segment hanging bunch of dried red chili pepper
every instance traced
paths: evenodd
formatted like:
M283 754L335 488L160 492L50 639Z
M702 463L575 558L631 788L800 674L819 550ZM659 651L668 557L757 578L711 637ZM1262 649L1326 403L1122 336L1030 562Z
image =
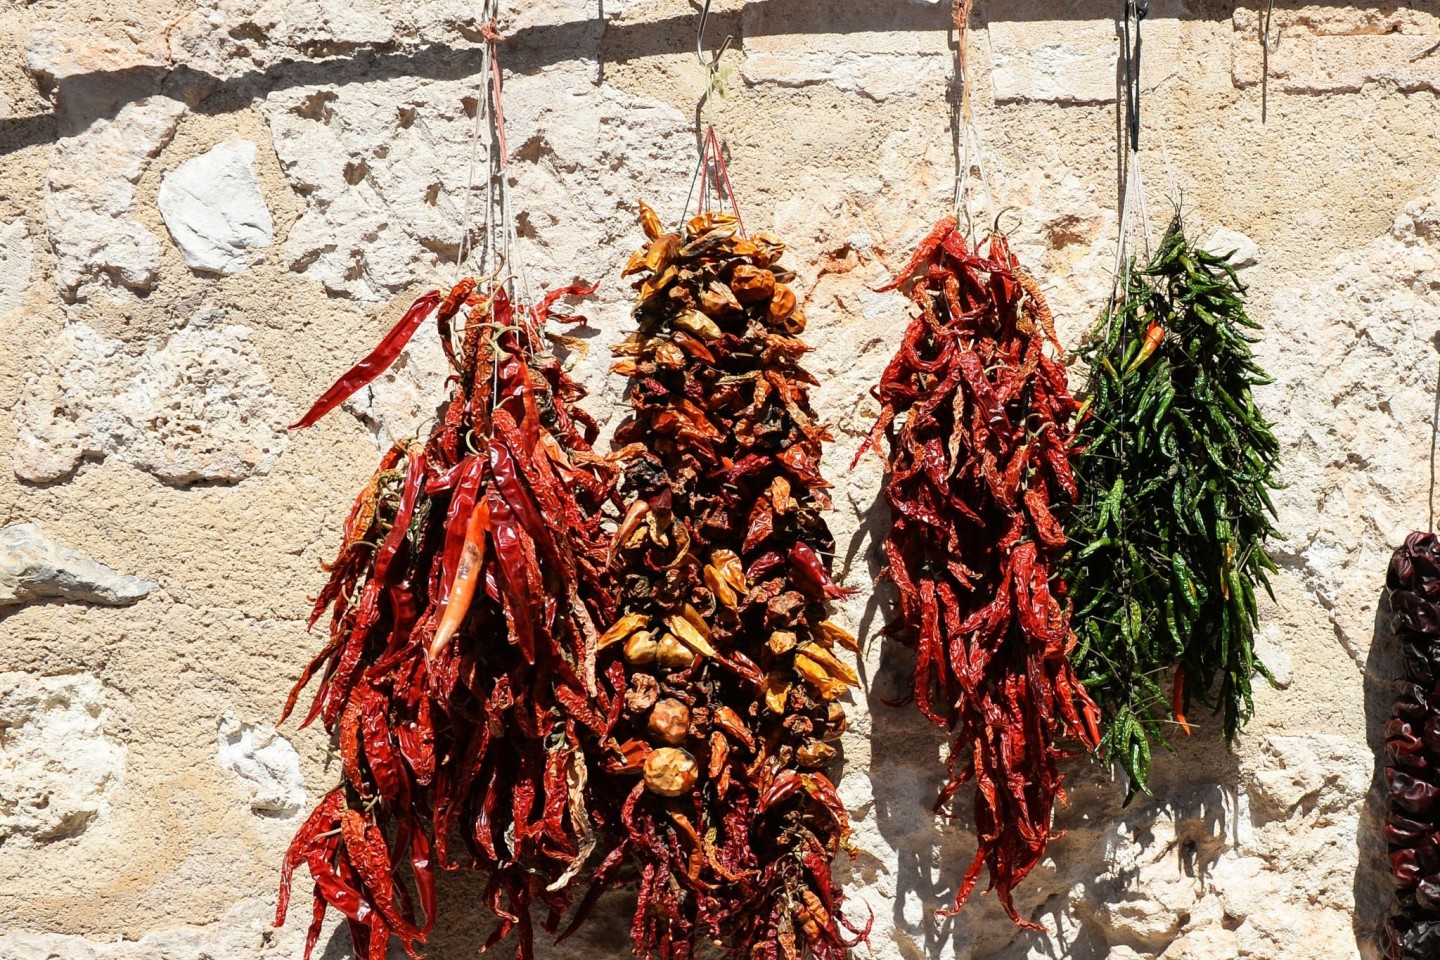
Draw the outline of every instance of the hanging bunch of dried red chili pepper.
M312 622L331 609L331 639L304 672L285 707L287 716L310 678L321 677L306 724L319 717L338 742L343 778L303 825L286 856L276 923L284 923L293 868L305 863L315 882L314 918L306 948L313 947L327 905L346 915L358 957L380 960L393 933L412 954L435 920L434 866L455 867L448 843L457 832L464 842L466 865L486 875L485 904L500 921L490 943L517 930L519 957L531 955L533 903L546 908L551 929L571 902L571 879L586 862L605 826L592 820L586 785L609 707L594 673L599 629L614 618L604 565L608 539L599 526L601 506L613 496L616 470L590 452L596 427L573 406L584 393L539 344L549 307L572 288L552 293L534 310L512 302L506 289L466 279L443 298L437 291L421 297L379 348L333 386L297 426L309 426L389 366L419 324L433 313L452 369L452 392L439 423L425 442L401 442L388 452L351 511L330 580L316 601Z
M304 862L317 883L307 956L329 905L346 914L359 958L381 960L392 932L412 954L434 920L433 866L470 867L485 876L484 904L499 921L487 947L515 931L521 959L533 955L532 906L549 911L540 923L552 931L573 902L574 877L613 850L618 825L603 818L617 804L592 798L600 745L615 709L595 674L599 632L614 619L601 510L614 499L618 469L591 451L597 427L575 406L583 396L542 340L551 306L562 296L590 292L569 287L544 296L533 308L516 300L514 280L495 280L515 259L516 231L509 198L495 0L485 0L481 74L489 82L476 117L490 125L487 229L479 261L494 268L491 280L463 279L444 297L437 291L422 296L380 346L324 394L297 426L311 425L390 365L421 323L433 313L450 367L450 397L427 441L396 444L358 500L345 526L344 542L311 620L331 609L331 640L301 675L284 713L313 676L321 678L306 724L320 716L341 749L342 781L301 828L285 859L277 922L283 922L294 868ZM467 261L469 193L459 260ZM459 858L449 848L455 836L465 845Z
M688 958L703 938L754 960L791 960L806 955L835 960L861 935L841 917L841 892L831 877L831 862L848 839L848 817L825 770L846 720L838 699L858 678L845 658L857 648L851 635L827 619L827 602L843 595L827 568L833 541L820 512L829 506L818 464L829 431L814 418L806 395L814 380L800 366L804 317L779 259L785 247L765 234L745 238L734 215L709 211L691 218L678 233L665 231L653 211L641 204L647 242L631 259L625 275L638 275L637 331L618 348L616 370L629 376L633 414L615 434L628 505L614 543L620 614L601 639L601 660L621 706L614 718L612 775L633 784L624 807L626 853L641 875L632 937L642 957Z
M1393 716L1386 726L1388 812L1384 829L1389 844L1391 871L1399 896L1399 912L1386 923L1386 956L1394 960L1427 960L1440 954L1440 775L1440 623L1440 538L1433 533L1415 532L1395 551L1387 574L1387 591L1393 631L1401 642L1405 665L1405 678L1396 682L1397 695Z
M916 313L876 390L882 413L856 461L874 444L885 443L892 525L885 542L889 577L898 590L902 621L892 628L918 651L913 696L924 715L953 732L948 781L936 806L949 802L965 783L973 781L978 850L956 894L955 911L970 897L983 865L1009 917L1025 927L1012 902L1013 888L1041 861L1052 833L1052 810L1063 792L1059 765L1067 736L1086 749L1097 743L1096 711L1066 658L1073 641L1064 584L1055 571L1067 541L1058 517L1077 495L1069 464L1072 419L1077 410L1062 366L1046 353L1046 339L1056 346L1052 320L1036 283L1021 270L1002 237L991 236L986 256L972 250L949 217L936 226L885 291L907 285Z

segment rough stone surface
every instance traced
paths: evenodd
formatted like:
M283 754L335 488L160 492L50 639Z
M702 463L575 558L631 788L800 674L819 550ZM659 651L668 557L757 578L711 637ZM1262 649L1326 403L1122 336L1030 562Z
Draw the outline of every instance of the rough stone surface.
M1302 94L1359 92L1366 84L1385 82L1403 93L1440 92L1440 71L1424 52L1440 42L1440 25L1435 14L1423 9L1385 8L1340 11L1307 6L1298 10L1280 10L1271 18L1272 48L1268 61L1270 90ZM1262 18L1256 9L1236 7L1233 18L1232 75L1237 88L1260 84L1266 68L1260 38Z
M869 5L862 15L855 0L844 0L838 3L805 5L811 29L799 34L787 28L798 12L794 6L755 3L743 5L741 31L746 38L743 77L750 84L791 90L823 84L879 103L898 97L941 97L949 78L950 61L939 35L928 36L921 45L904 27L934 19L933 14L919 13L897 4Z
M1440 328L1440 289L1434 280L1440 265L1440 184L1440 180L1424 195L1406 204L1388 232L1359 250L1336 257L1319 281L1276 291L1277 308L1294 316L1324 318L1328 336L1301 336L1287 346L1285 363L1278 367L1274 409L1286 455L1288 486L1276 495L1287 514L1306 518L1286 530L1280 553L1327 610L1345 650L1362 670L1375 628L1373 609L1389 554L1411 528L1425 525L1432 393L1437 388L1435 331ZM1298 467L1308 460L1345 468L1338 477ZM1371 536L1355 537L1357 524Z
M0 224L0 318L4 318L20 305L32 279L34 266L34 247L27 222L22 218L8 224Z
M127 605L138 601L158 588L158 584L120 573L54 540L37 523L14 524L0 530L0 607L22 604L36 600L56 598L67 600L110 605Z
M257 813L289 816L299 812L304 807L306 797L299 756L289 741L269 727L242 722L232 713L227 712L219 721L217 738L219 764L245 782L250 794L250 808Z
M97 290L147 292L158 279L160 245L155 233L131 217L135 204L135 186L151 161L170 142L185 105L157 94L162 55L153 45L143 45L129 36L122 39L97 38L66 23L42 23L27 34L24 52L26 69L57 105L57 137L49 165L45 191L46 227L56 260L55 278L65 299L83 299ZM114 78L108 82L94 82L97 76Z
M15 838L40 843L78 837L105 809L107 796L117 785L125 770L125 751L107 727L104 689L96 677L80 674L41 677L19 672L0 672L0 844Z
M259 359L249 327L227 323L225 311L202 310L155 352L132 358L120 343L79 322L66 328L53 341L40 367L30 378L17 413L21 433L14 460L16 474L27 481L50 482L72 474L83 461L115 457L129 462L168 483L233 482L270 468L284 444L281 408Z
M393 370L315 428L289 437L280 429L381 337L419 290L454 276L479 87L475 4L461 0L143 0L106 7L56 0L0 9L0 441L16 467L0 476L0 519L33 521L81 553L165 583L133 607L33 602L0 613L0 956L7 960L294 960L306 919L269 931L277 865L300 812L339 777L323 733L267 726L320 639L303 626L350 500L384 446L432 417L445 368L428 330ZM973 825L932 816L945 738L893 700L912 660L879 632L894 611L873 547L883 520L878 459L849 464L876 411L869 389L896 345L904 298L873 292L951 203L950 4L820 0L715 0L705 45L730 36L728 97L711 104L749 227L783 235L806 302L816 405L837 435L827 458L840 577L858 591L836 614L866 641L838 787L854 814L857 857L838 866L859 915L875 913L871 947L856 960L1378 960L1375 935L1390 901L1375 777L1396 657L1379 604L1386 559L1404 533L1427 524L1429 438L1440 322L1440 200L1434 122L1440 20L1431 6L1279 5L1263 126L1258 5L1152 0L1145 28L1143 167L1155 239L1178 196L1194 237L1237 251L1273 384L1258 394L1285 447L1274 602L1263 605L1259 648L1278 685L1257 689L1257 717L1231 751L1217 743L1211 718L1155 765L1154 793L1127 806L1109 771L1077 758L1052 855L1021 887L1019 905L1044 931L1018 931L985 894L952 919L938 919L973 851ZM503 17L506 117L523 282L534 291L581 279L601 282L565 355L607 434L625 410L608 349L632 327L620 267L638 239L636 200L678 218L695 164L695 102L705 80L694 55L694 9L656 0L539 0ZM1078 344L1110 294L1116 225L1115 7L1092 0L979 0L971 24L974 105L994 212L974 185L976 224L997 214L1022 261L1040 278L1068 345ZM159 203L166 177L233 140L253 142L255 194L272 217L275 244L237 273L191 269ZM445 875L432 959L470 958L489 929L475 918L473 880ZM585 933L539 959L625 955L630 897L606 897ZM346 960L349 936L330 926L316 955Z
M150 933L134 941L106 942L100 938L39 932L12 931L0 934L0 955L15 960L199 960L295 960L303 951L304 932L298 926L277 932L271 926L273 906L257 898L238 904L210 923L169 928Z
M240 272L264 256L263 252L274 240L273 221L256 182L254 168L255 144L247 140L224 141L200 156L193 158L164 176L158 195L159 209L186 262L191 268L226 274Z

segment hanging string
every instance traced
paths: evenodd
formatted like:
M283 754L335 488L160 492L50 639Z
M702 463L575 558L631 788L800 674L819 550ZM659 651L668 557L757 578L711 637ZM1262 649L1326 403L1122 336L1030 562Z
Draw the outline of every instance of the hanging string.
M488 42L481 49L481 79L477 88L476 105L467 172L467 181L463 200L459 227L460 235L457 247L455 283L465 275L465 268L471 252L470 234L470 217L476 170L478 166L478 155L482 126L486 120L488 98L484 95L484 85L489 72L488 62L492 52L492 44ZM486 237L489 231L489 212L487 208L486 215Z
M739 233L745 235L743 220L731 185L720 139L715 131L711 113L713 97L725 98L725 81L729 71L721 68L721 60L734 41L733 36L727 36L715 53L707 59L704 50L704 36L712 0L703 0L698 19L695 51L697 59L706 73L706 85L697 105L698 161L685 202L681 220L688 218L692 199L696 200L696 214L723 208L727 203L736 217Z
M1119 231L1110 302L1114 305L1123 277L1127 275L1131 257L1130 235L1136 227L1134 220L1139 219L1138 229L1144 242L1143 252L1147 261L1151 252L1151 234L1143 180L1141 175L1139 146L1141 125L1140 98L1142 41L1141 24L1148 13L1148 2L1144 0L1124 0L1121 31L1124 98L1124 128L1122 132L1126 153L1125 171L1121 185L1121 209Z
M1272 38L1271 27L1273 15L1274 0L1267 0L1266 10L1263 16L1261 27L1262 63L1262 125L1266 122L1268 110L1268 83L1270 58L1278 44L1278 33Z
M461 217L461 238L457 245L456 282L466 276L475 253L471 239L471 211L482 128L488 128L487 171L482 239L474 272L480 276L476 293L491 300L501 291L512 306L510 322L515 328L516 346L532 354L540 349L528 324L518 322L518 312L534 302L524 261L518 254L519 240L507 177L508 145L503 104L503 73L497 46L506 39L498 30L499 0L483 0L480 30L483 40L466 190ZM502 349L498 327L490 332L490 342L495 349ZM498 363L492 372L492 393L498 394ZM456 333L464 339L463 328ZM464 314L468 324L469 309ZM485 326L493 327L493 319Z
M968 26L973 0L952 0L952 19L956 32L957 53L955 78L958 89L958 114L954 123L954 150L956 157L956 175L953 199L953 206L957 221L963 220L967 227L967 234L972 244L975 240L970 209L970 183L972 171L977 172L983 194L988 223L993 230L997 220L985 164L981 138L973 120L971 101L971 83L968 60Z

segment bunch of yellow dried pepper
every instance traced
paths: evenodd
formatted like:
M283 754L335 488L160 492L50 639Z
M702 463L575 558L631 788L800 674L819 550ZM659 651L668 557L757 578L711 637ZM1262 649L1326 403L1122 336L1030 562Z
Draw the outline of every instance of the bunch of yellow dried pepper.
M601 663L622 667L628 682L611 740L618 755L609 771L636 777L624 807L625 853L640 872L633 935L640 956L687 959L704 940L754 960L837 959L862 931L847 927L830 864L849 837L848 817L825 769L846 719L838 699L858 678L844 658L857 647L852 636L827 618L827 602L847 593L833 582L825 559L834 543L820 512L830 506L818 465L829 431L814 418L806 395L813 378L800 367L804 314L790 285L794 274L777 264L785 246L764 233L747 238L734 214L705 211L670 233L642 203L645 240L624 271L636 275L638 331L618 347L616 370L628 376L631 414L614 436L628 504L614 544L618 617L602 639Z

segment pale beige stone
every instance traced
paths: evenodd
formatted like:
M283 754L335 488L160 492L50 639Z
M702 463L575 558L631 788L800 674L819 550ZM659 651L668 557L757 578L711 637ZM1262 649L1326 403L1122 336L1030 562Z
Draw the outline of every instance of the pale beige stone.
M37 844L79 836L106 808L106 797L117 785L125 770L125 749L107 723L106 692L94 676L75 674L42 677L20 672L0 672L0 835L0 841L26 840Z
M203 310L155 352L132 359L120 344L79 323L66 328L52 343L41 366L30 375L16 415L21 435L13 457L16 475L28 481L45 482L67 477L85 461L114 457L134 464L169 483L183 485L203 481L233 482L269 469L284 446L283 410L258 359L249 328L227 322L224 311Z

